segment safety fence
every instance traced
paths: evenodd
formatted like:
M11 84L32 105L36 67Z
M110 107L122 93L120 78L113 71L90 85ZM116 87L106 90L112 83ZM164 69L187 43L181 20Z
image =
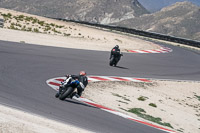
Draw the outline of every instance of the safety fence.
M187 39L185 38L183 38L172 36L162 34L153 32L149 32L141 30L126 28L127 27L122 27L106 25L101 24L91 23L83 21L79 21L69 20L58 18L52 18L54 19L70 22L81 23L79 24L84 24L97 27L106 28L106 29L118 31L128 33L137 35L151 38L162 40L173 42L174 42L186 45L200 48L200 41Z
M4 23L4 19L1 19L0 17L0 28L3 28Z

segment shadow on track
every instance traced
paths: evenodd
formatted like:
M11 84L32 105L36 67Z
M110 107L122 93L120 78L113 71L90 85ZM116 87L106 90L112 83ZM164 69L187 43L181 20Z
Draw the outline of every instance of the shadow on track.
M99 108L89 105L85 103L80 102L76 100L68 99L63 100L66 102L68 102L74 104L81 105L85 106L99 109Z
M115 68L126 69L130 69L128 68L119 66L115 66Z

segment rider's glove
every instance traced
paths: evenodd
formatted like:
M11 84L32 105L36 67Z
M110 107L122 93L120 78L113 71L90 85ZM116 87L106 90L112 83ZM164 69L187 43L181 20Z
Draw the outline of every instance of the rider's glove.
M68 78L72 75L64 75Z

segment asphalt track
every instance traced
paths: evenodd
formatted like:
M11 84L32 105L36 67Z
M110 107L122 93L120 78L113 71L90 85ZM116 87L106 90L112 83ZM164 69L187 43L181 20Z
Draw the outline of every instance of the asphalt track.
M13 42L0 41L0 99L0 103L50 118L78 126L95 132L112 133L160 133L164 132L151 127L128 120L119 116L117 116L74 100L60 101L54 97L55 91L46 84L46 80L56 77L63 76L66 74L76 74L81 70L87 71L88 75L113 76L122 76L131 77L150 78L188 80L200 80L200 53L177 47L171 46L167 46L173 49L173 52L169 53L155 54L133 54L125 53L120 62L118 67L110 67L108 64L109 52L104 52L88 50L70 49L64 48L50 47L35 45L15 43Z

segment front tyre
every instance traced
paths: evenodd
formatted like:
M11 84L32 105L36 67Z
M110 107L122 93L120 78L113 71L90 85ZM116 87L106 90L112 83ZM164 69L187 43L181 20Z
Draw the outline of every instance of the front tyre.
M74 88L70 87L68 87L66 91L64 93L60 94L59 99L62 100L66 100L64 99L70 96L70 95L74 90Z

